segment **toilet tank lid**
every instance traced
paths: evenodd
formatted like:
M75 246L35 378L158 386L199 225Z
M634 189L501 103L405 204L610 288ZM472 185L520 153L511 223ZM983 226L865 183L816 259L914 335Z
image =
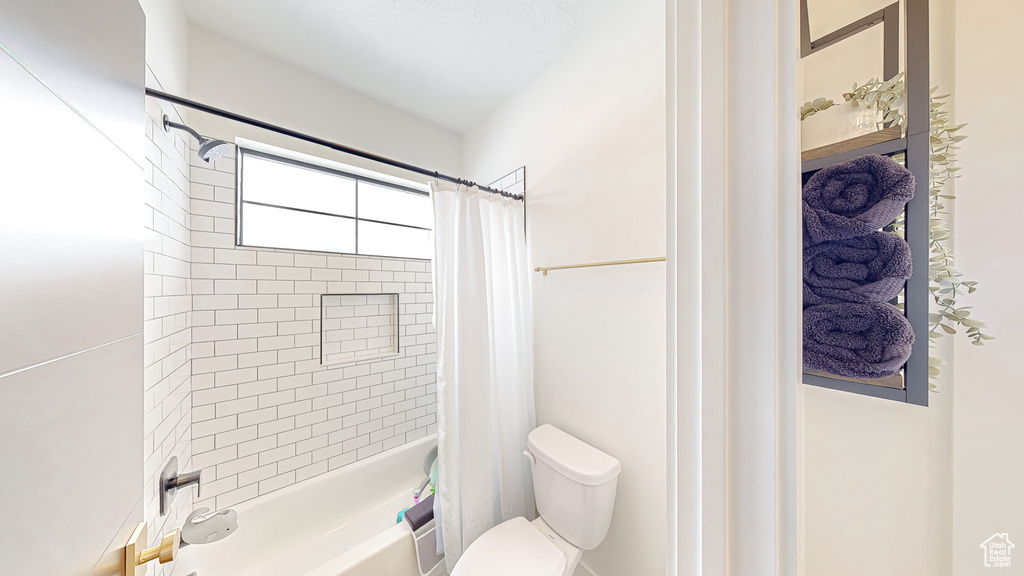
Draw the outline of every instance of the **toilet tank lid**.
M570 479L585 485L599 485L614 479L622 469L617 459L572 436L549 424L545 424L534 429L528 436L528 447L535 457Z

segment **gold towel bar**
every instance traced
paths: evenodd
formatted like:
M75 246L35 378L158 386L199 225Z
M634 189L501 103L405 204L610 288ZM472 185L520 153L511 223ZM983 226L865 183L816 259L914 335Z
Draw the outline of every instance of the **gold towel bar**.
M657 258L651 258L627 260L601 262L559 266L547 267L537 267L534 271L541 272L546 276L548 271L575 268L580 268L619 265L658 262L662 262L666 260L665 256Z

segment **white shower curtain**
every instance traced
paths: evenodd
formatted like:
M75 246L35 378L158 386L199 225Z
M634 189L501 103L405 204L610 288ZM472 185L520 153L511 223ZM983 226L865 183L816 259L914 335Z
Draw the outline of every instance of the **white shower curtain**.
M435 217L434 314L437 337L439 480L434 503L435 518L440 518L439 551L443 547L449 572L475 538L501 522L533 511L532 479L528 464L522 453L535 422L532 369L531 312L525 248L524 211L522 202L483 192L476 188L444 184L431 186Z

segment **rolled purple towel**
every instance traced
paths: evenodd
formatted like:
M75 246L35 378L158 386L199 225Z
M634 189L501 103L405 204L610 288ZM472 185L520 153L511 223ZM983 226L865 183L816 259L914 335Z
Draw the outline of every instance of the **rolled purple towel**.
M813 306L803 310L803 361L806 368L824 371L835 375L856 378L883 378L897 373L909 357L915 337L912 326L898 309L888 304L880 303L865 304L844 303Z
M902 289L912 270L912 260L909 245L901 238L888 232L876 231L863 236L848 239L825 242L804 249L803 264L803 304L805 308L821 304L847 302L860 303L885 302L895 297Z
M845 239L863 235L882 228L894 220L913 196L915 181L911 172L888 157L876 155L869 155L827 167L814 174L803 188L803 238L805 246L817 244L825 241Z

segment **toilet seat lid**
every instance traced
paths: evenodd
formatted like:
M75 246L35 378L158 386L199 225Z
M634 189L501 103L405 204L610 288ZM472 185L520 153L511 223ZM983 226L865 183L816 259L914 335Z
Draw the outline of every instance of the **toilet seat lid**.
M555 545L536 529L523 517L516 517L489 530L472 543L459 560L451 576L563 576L566 564L565 556Z

